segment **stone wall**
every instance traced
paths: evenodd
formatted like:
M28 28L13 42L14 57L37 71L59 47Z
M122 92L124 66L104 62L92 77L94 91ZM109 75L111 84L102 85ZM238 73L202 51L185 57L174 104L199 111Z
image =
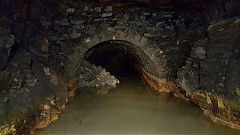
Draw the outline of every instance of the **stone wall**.
M31 71L29 85L34 82L34 75L38 79L37 72L43 68L31 69L32 65L44 64L44 67L49 67L54 73L49 80L50 82L56 80L61 84L66 87L73 82L79 82L79 78L76 79L79 69L79 63L83 60L89 49L93 48L106 42L123 46L127 46L127 49L137 52L136 56L141 63L148 63L143 64L138 67L146 81L157 91L171 93L176 96L190 101L200 106L202 110L214 120L226 125L239 129L240 121L240 97L240 77L240 57L239 37L240 25L239 17L240 3L238 0L230 0L226 2L218 1L206 2L203 7L196 4L183 1L181 3L184 8L178 7L174 4L167 8L159 7L153 7L117 2L95 2L73 1L36 0L12 1L1 1L0 36L0 82L6 86L0 88L1 96L6 97L11 85L6 83L8 79L14 81L15 75L10 73L19 71L18 64L31 68L27 69ZM71 86L71 90L63 92L72 95L77 87ZM21 57L21 52L23 52L25 60L19 60ZM22 83L29 78L27 77L20 78ZM19 84L19 88L14 90L22 89L23 85ZM24 89L32 86L24 85ZM52 122L49 119L47 123ZM11 126L6 129L12 129ZM20 72L20 76L24 74ZM47 96L43 94L42 97Z

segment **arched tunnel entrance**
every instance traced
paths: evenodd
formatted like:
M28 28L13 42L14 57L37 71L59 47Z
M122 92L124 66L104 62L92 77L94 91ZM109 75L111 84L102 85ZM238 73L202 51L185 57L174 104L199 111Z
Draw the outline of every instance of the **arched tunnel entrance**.
M107 70L109 72L120 80L123 81L129 79L135 79L140 80L141 78L141 69L145 69L147 65L148 66L152 65L152 61L149 58L141 49L141 48L131 43L125 41L113 40L112 41L108 41L102 42L94 46L88 50L85 54L85 59L91 63L96 65L97 66L101 66Z

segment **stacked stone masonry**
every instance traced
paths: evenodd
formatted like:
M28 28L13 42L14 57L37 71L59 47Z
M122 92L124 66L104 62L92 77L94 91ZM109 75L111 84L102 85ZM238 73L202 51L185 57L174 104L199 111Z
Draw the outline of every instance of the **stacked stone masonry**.
M1 9L0 16L0 100L0 135L17 134L32 134L36 129L45 127L57 119L57 115L63 111L68 100L81 85L87 83L79 80L83 76L79 70L88 50L99 44L106 42L116 44L121 44L130 50L135 51L141 63L139 69L146 82L154 89L161 93L171 93L176 96L197 104L212 120L240 130L240 44L240 2L236 0L208 2L201 9L197 4L183 10L174 6L147 7L125 3L102 3L78 1L63 1L45 0L41 2L37 0L15 1L0 1L0 5L6 7ZM16 105L22 99L28 106ZM92 65L96 71L102 68ZM140 58L142 53L147 59ZM190 5L183 0L182 4Z

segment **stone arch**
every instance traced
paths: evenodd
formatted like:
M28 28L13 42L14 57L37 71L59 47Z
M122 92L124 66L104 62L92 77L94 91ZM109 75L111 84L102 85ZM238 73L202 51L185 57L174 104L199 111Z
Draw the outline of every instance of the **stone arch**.
M72 81L72 78L75 77L81 63L81 61L83 61L93 53L94 53L94 50L97 50L102 47L104 48L108 48L113 49L113 48L118 49L125 49L138 61L137 65L137 69L145 82L153 89L159 92L160 93L175 93L175 95L181 97L182 95L181 91L176 87L174 82L170 81L167 80L165 74L160 71L165 69L163 64L161 70L161 65L160 65L150 58L144 50L145 48L136 45L128 41L120 40L105 40L107 41L100 42L94 45L91 45L91 47L88 46L88 49L80 50L81 48L77 49L74 54L69 57L70 63L66 66L68 66L64 76L65 81Z
M146 67L142 70L146 70L149 74L153 75L157 78L163 79L167 77L166 76L165 70L166 66L165 63L161 62L159 58L159 47L158 49L150 47L156 42L154 40L143 35L143 34L136 30L130 29L125 30L119 29L117 29L113 27L100 27L89 31L95 31L93 32L86 32L88 33L92 33L86 35L79 40L77 41L79 45L76 45L75 52L71 55L69 55L70 64L67 65L67 73L74 71L73 66L76 70L78 61L82 59L87 51L98 44L105 43L108 41L114 42L119 44L123 43L121 44L127 43L130 48L130 46L134 46L138 48L138 50L141 50L142 54L146 57L147 57L152 61L155 68L154 70L150 70ZM149 71L154 71L154 74L153 74ZM71 76L75 75L71 72Z
M145 76L145 80L152 80L155 82L147 82L153 84L157 87L153 89L159 89L158 82L166 82L167 74L166 65L165 61L162 61L159 56L160 49L151 47L156 44L156 41L153 39L145 36L137 30L129 29L125 30L119 29L112 27L99 27L95 29L89 31L95 31L93 32L86 32L91 34L84 35L81 39L77 41L78 43L73 54L68 56L69 62L66 66L66 70L64 74L64 80L68 82L71 78L75 77L78 69L79 65L84 58L87 52L89 53L91 49L97 46L103 45L105 43L118 45L123 47L124 46L131 50L135 50L136 54L135 53L135 58L137 58L140 63L137 69L141 70L141 74Z
M148 43L146 42L151 39L149 39L145 37L140 33L138 31L129 29L127 30L119 30L112 27L105 27L107 28L102 28L96 29L96 31L95 33L85 37L82 41L82 44L86 45L88 48L89 49L94 46L102 42L112 40L117 40L126 41L131 43L142 48L144 50L143 48L147 46Z
M93 55L98 55L98 56L102 54L103 56L104 52L115 51L115 52L117 51L126 55L135 62L135 66L136 70L139 70L142 74L142 72L146 72L157 77L158 75L157 68L153 61L151 60L139 46L134 45L134 44L127 41L119 40L108 40L110 41L105 41L97 44L89 49L83 54L85 60L89 60L91 57L95 57L92 59L96 59L96 57L98 57ZM115 55L114 53L113 55Z
M126 41L131 43L136 46L140 47L145 53L147 55L151 58L151 60L155 61L153 55L154 55L153 52L149 47L148 43L150 40L142 35L142 34L135 30L127 29L129 30L118 30L112 27L107 27L105 28L100 28L93 30L96 32L89 32L93 34L91 34L81 39L79 52L83 55L86 51L98 44L102 42L113 40L117 40Z

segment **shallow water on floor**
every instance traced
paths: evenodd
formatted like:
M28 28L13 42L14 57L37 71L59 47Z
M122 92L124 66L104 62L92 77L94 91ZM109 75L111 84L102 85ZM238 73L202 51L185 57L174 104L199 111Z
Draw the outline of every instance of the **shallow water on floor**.
M48 127L48 128L38 131L37 135L120 135L118 134L145 135L238 135L240 132L231 129L221 125L215 124L205 116L204 116L199 108L194 105L184 103L177 99L173 98L164 99L155 95L151 91L144 87L141 82L129 81L126 83L120 84L117 88L113 89L106 95L99 96L93 95L80 94L75 98L66 111L61 115L59 120Z

